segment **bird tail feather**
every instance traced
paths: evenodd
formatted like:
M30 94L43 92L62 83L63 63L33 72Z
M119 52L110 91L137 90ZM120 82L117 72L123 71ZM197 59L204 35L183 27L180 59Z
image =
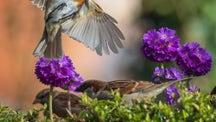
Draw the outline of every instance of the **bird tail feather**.
M36 56L48 58L60 58L64 55L62 47L61 32L61 28L59 28L54 38L52 39L54 40L49 40L48 35L45 27L43 34L43 35L40 41L36 47L33 53L34 56Z

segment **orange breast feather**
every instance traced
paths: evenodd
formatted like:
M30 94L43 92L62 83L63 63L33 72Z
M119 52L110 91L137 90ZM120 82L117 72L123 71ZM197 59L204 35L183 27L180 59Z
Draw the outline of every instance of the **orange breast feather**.
M74 2L78 2L78 9L80 9L82 5L83 5L85 0L71 0Z

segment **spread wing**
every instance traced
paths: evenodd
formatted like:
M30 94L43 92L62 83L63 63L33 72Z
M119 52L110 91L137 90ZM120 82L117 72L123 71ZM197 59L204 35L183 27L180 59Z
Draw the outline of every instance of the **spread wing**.
M29 0L33 3L32 4L36 6L42 10L45 10L45 5L48 0Z
M88 3L83 4L78 13L71 19L62 24L63 32L64 32L72 38L82 43L89 48L96 51L98 55L102 55L102 48L104 52L104 53L109 55L109 50L110 50L115 53L118 53L118 48L123 48L123 45L121 41L125 39L122 33L116 25L116 20L109 15L103 12L103 11L97 4L92 1L89 0Z

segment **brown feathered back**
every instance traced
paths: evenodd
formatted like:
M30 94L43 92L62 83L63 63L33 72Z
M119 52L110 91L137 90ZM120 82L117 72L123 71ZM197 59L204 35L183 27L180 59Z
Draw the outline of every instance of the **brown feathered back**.
M69 94L65 92L61 92L54 90L53 93L53 112L60 117L66 117L68 114L66 109L68 109L73 115L73 113L78 114L83 110L85 109L80 105L79 101L81 100L81 97L76 95L72 93ZM35 99L33 103L33 104L37 104L38 103L44 105L42 104L47 104L48 106L49 100L49 89L43 89L37 94Z
M88 80L84 81L78 88L77 87L75 91L82 92L84 92L87 88L92 87L93 87L93 91L95 92L99 92L98 91L105 88L107 84L107 82L98 80Z

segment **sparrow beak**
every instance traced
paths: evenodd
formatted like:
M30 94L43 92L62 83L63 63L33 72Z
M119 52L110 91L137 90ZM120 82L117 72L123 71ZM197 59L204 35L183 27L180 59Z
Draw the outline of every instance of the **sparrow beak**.
M83 91L81 87L78 87L74 90L77 92L82 92Z
M33 102L33 104L36 104L41 102L41 100L37 99L36 98Z
M75 91L78 92L78 88L76 88Z

